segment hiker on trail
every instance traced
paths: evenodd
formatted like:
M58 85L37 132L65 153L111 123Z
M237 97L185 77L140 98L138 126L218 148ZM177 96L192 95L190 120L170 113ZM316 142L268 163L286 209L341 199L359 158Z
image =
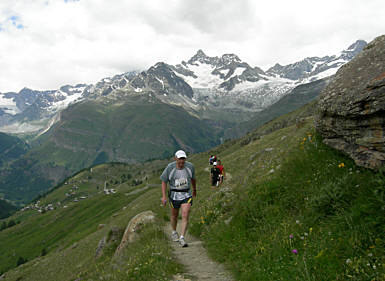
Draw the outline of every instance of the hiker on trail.
M217 162L214 162L210 172L210 178L211 186L214 188L218 186L219 184L219 180L220 170L217 166Z
M220 179L219 185L220 184L222 184L224 179L226 176L224 168L225 167L221 164L221 160L218 159L217 162L217 167L220 171L219 179Z
M212 165L213 165L214 162L216 162L216 156L215 155L211 155L209 159L209 164Z
M171 210L171 220L172 233L171 237L173 241L179 242L182 247L187 247L188 245L185 240L184 236L185 236L188 224L190 209L193 202L191 197L196 197L196 187L195 170L193 164L185 160L187 159L186 153L182 150L178 150L175 154L174 161L167 166L160 177L162 181L162 203L165 207L167 200L167 196L166 194L168 182L170 186L168 193L168 198L170 202ZM176 230L179 211L180 207L182 210L182 216L181 235L179 236Z

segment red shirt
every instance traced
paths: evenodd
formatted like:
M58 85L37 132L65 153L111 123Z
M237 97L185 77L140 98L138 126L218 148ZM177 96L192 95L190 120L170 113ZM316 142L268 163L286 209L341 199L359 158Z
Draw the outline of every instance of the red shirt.
M221 175L223 173L223 169L224 169L223 165L217 165L218 170L219 168Z

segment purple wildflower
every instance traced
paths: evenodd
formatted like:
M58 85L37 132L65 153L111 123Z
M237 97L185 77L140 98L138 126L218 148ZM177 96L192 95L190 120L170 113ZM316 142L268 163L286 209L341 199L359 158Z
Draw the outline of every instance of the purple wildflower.
M294 237L293 234L290 234L289 237L291 239L295 238Z
M298 254L298 250L297 249L293 249L292 252L292 253L297 254Z

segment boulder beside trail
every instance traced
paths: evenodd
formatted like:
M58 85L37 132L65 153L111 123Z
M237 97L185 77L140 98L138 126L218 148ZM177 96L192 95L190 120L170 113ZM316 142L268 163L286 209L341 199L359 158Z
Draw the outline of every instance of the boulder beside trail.
M352 61L341 67L332 81L322 92L318 104L318 112L316 118L316 127L322 136L326 144L344 152L350 156L358 165L373 169L377 169L385 164L385 34L374 40L366 46L362 52L355 57Z
M137 232L144 224L155 221L154 220L156 215L151 211L147 211L140 213L133 218L131 219L126 228L120 244L117 248L115 252L115 256L119 256L122 251L128 243L132 243L138 235Z

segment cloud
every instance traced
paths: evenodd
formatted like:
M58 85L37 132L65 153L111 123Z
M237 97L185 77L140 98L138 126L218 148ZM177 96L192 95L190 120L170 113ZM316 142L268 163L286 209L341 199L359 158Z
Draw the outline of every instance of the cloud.
M9 16L1 21L0 22L0 31L4 32L11 29L15 28L16 29L23 29L24 27L19 17L20 16L14 15L10 16Z
M0 5L0 92L17 91L26 86L35 89L55 89L64 84L95 83L101 78L132 70L145 69L159 61L175 64L188 59L199 49L203 49L209 56L219 56L225 53L234 53L251 65L266 69L276 63L288 64L309 56L331 55L347 47L357 39L371 40L385 31L385 20L381 13L385 8L385 2L378 0L367 1L347 0L314 2L301 0L285 1L272 0L263 2L248 0L231 1L227 0L129 0L77 0L1 0Z

